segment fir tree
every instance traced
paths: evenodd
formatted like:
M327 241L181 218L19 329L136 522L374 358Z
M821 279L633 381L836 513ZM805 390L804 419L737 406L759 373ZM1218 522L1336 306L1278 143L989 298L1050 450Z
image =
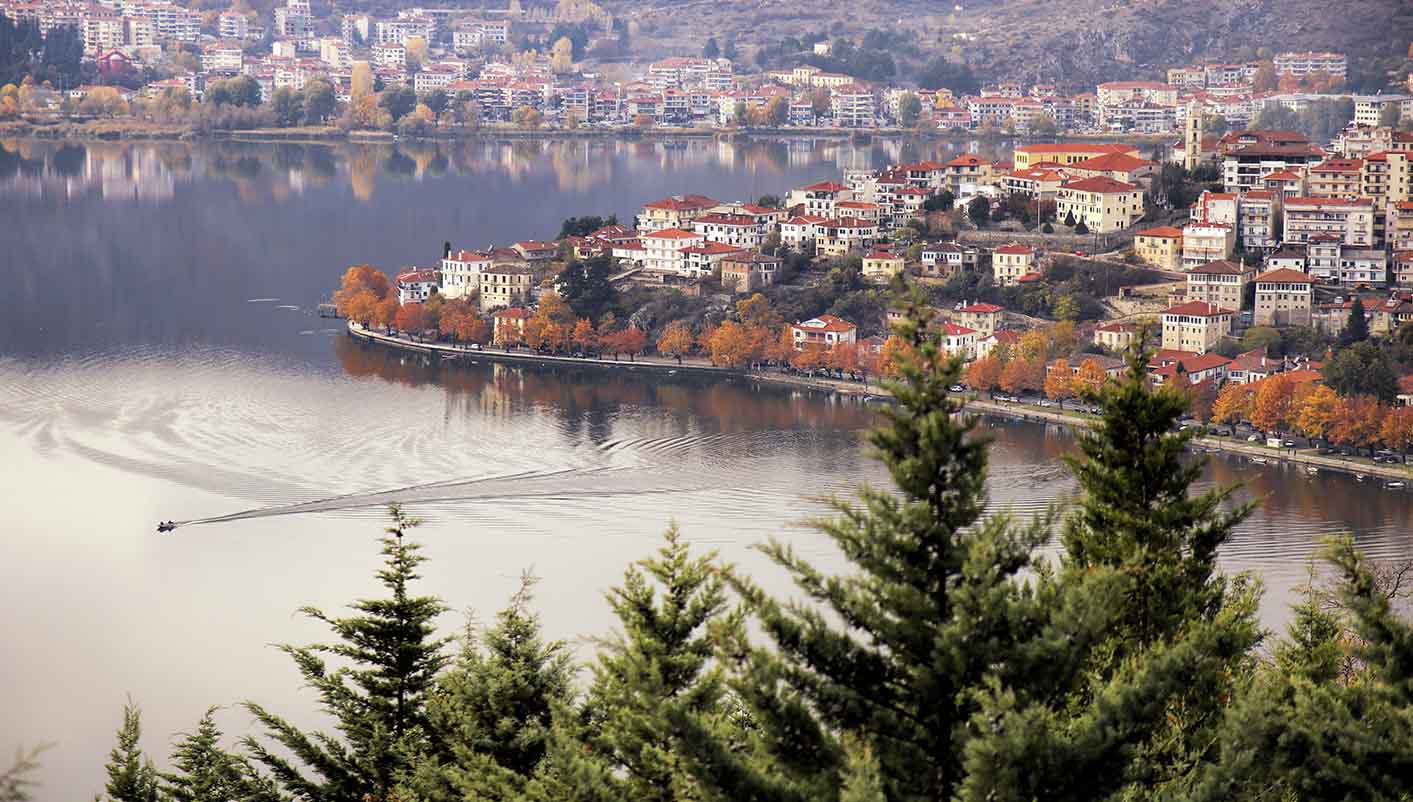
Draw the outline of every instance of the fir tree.
M1084 653L1109 623L1103 582L1084 588L1095 595L1082 604L1057 596L1057 586L1044 577L1033 587L1017 582L1016 573L1032 568L1031 555L1046 535L1044 521L1022 528L1003 515L983 518L986 446L971 420L958 420L959 402L947 396L960 362L944 359L923 298L913 293L907 322L900 327L900 380L889 387L898 404L881 412L882 424L868 437L890 473L897 492L864 487L858 504L836 499L837 518L816 523L855 567L843 576L825 576L781 542L769 543L764 552L789 572L807 601L781 603L733 572L728 581L776 648L724 645L735 670L731 685L751 711L753 749L738 750L709 735L686 715L679 721L699 780L719 797L758 800L838 800L846 778L858 774L838 734L849 733L876 759L884 795L891 800L949 800L962 788L967 743L977 732L972 720L988 680L1016 690L1022 700L1065 699L1076 685Z
M140 746L141 734L141 711L130 699L123 710L123 721L117 732L117 744L111 752L106 769L109 778L106 788L108 802L156 802L159 798L158 773Z
M17 747L14 759L9 767L0 772L0 802L28 802L32 799L31 791L37 785L29 776L40 769L39 756L48 746L39 746L27 751L21 747Z
M214 720L216 708L212 706L201 718L195 731L182 736L172 752L172 763L176 771L162 774L166 798L175 802L237 802L261 800L277 800L281 797L271 781L258 775L245 759L225 751L220 745L221 733Z
M534 579L526 575L508 607L497 614L495 624L478 635L468 626L462 650L454 665L440 678L426 709L430 737L413 770L403 779L407 797L429 802L471 799L492 801L522 798L542 773L551 736L552 710L571 701L573 673L572 659L563 641L544 641L539 618L531 608Z
M420 523L390 504L392 522L382 540L385 565L376 575L389 592L390 598L360 600L351 605L359 615L332 619L314 607L302 608L307 616L326 623L339 639L337 643L299 647L286 645L279 647L293 658L304 680L318 692L322 708L333 717L342 739L322 732L306 734L254 702L245 703L270 736L294 756L294 762L274 753L252 736L242 741L255 759L269 768L280 787L300 798L343 802L387 801L409 756L425 733L427 693L447 660L442 651L446 641L435 638L433 621L447 608L435 597L409 595L409 585L419 577L415 568L423 561L416 544L403 542L406 531ZM341 658L349 664L330 669L323 655Z
M658 555L630 566L622 586L609 591L608 600L623 630L614 637L599 641L600 652L587 698L580 709L580 736L562 739L560 752L572 798L584 800L634 800L638 802L670 802L701 797L685 770L670 722L674 715L693 715L713 720L712 729L724 735L734 723L720 668L711 663L713 647L707 630L719 620L726 603L724 585L714 564L715 552L692 558L675 525L669 529Z
M1413 626L1397 617L1387 596L1377 589L1374 573L1347 537L1334 542L1326 553L1341 577L1340 597L1357 637L1355 652L1363 673L1347 681L1338 677L1336 653L1341 624L1319 601L1308 597L1297 609L1287 640L1277 648L1275 661L1260 672L1251 690L1238 699L1225 718L1220 734L1220 762L1204 771L1203 781L1184 798L1196 801L1283 798L1307 800L1406 800L1413 771Z
M1153 739L1135 762L1133 781L1153 786L1187 776L1194 763L1212 757L1203 752L1221 715L1221 699L1229 697L1243 674L1247 652L1257 641L1254 590L1241 583L1231 587L1216 571L1217 551L1253 507L1233 501L1234 487L1219 488L1197 495L1190 491L1202 474L1204 461L1185 458L1193 430L1176 431L1176 422L1186 411L1189 399L1176 387L1149 388L1146 379L1147 351L1142 346L1130 350L1127 378L1104 386L1097 399L1104 410L1098 425L1079 435L1079 455L1066 458L1083 494L1062 528L1063 568L1071 576L1082 576L1100 567L1116 570L1126 578L1126 591L1119 605L1117 623L1093 661L1096 683L1080 701L1098 705L1115 681L1126 684L1180 654L1197 663L1181 688L1162 704L1166 714L1151 721ZM1202 638L1210 638L1220 654L1192 651ZM1136 719L1131 724L1141 730L1146 724ZM1147 679L1162 684L1156 674Z

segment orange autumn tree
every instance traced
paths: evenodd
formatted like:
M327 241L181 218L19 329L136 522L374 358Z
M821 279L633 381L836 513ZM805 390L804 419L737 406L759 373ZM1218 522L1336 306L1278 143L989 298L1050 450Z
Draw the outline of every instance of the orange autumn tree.
M764 358L774 363L782 365L787 363L794 352L794 336L793 331L789 325L783 325L777 334L770 340L764 353Z
M484 342L488 327L472 305L463 298L447 302L443 305L438 328L441 334L461 342Z
M401 306L396 313L394 324L401 331L420 334L427 328L428 319L422 303L409 303Z
M1413 450L1413 405L1388 409L1380 429L1380 438L1386 447L1393 450L1404 452Z
M351 266L343 274L340 287L333 295L333 301L339 314L366 324L367 320L360 320L354 313L353 305L357 304L357 310L368 316L372 315L377 304L395 293L391 282L385 274L368 265Z
M1069 363L1065 358L1055 359L1048 367L1043 384L1043 389L1047 397L1053 400L1057 400L1063 410L1063 399L1072 395L1074 387Z
M1340 399L1333 389L1324 385L1316 385L1300 399L1298 406L1294 413L1293 427L1302 435L1309 438L1324 438L1328 435L1338 409Z
M995 389L999 384L1002 368L1001 360L995 354L990 354L972 362L965 370L963 376L965 383L972 388L979 391L990 391Z
M857 344L841 342L836 344L828 353L827 367L843 374L850 374L858 371L859 361L859 350Z
M911 349L898 335L890 335L884 343L880 354L878 372L885 376L894 376L903 357Z
M1010 359L1001 372L1000 383L1001 389L1012 394L1040 390L1044 381L1045 363L1040 359L1024 357Z
M595 351L598 344L598 336L592 323L586 318L579 318L575 323L571 335L571 339L574 345L586 353Z
M1338 443L1356 448L1371 448L1378 442L1382 426L1385 409L1374 396L1363 395L1341 398L1335 412L1330 431L1330 438Z
M1247 419L1251 405L1254 392L1254 386L1250 384L1229 383L1224 386L1213 404L1212 419L1217 422L1226 423L1236 423Z
M815 343L806 343L801 350L795 352L790 361L791 366L798 370L811 373L825 367L827 362L827 354L821 346Z
M1262 431L1274 431L1286 428L1286 423L1293 418L1292 402L1294 398L1295 383L1288 375L1278 374L1269 377L1257 383L1252 399L1248 418L1253 426Z
M745 366L751 361L751 341L746 330L738 323L727 320L712 331L707 347L714 365L733 368Z
M636 326L630 325L621 331L617 340L617 346L621 349L621 353L628 354L630 358L642 353L646 346L647 342L646 334Z
M1074 395L1081 396L1092 394L1097 394L1107 378L1107 374L1104 368L1097 360L1090 358L1081 362L1077 371L1072 380Z
M680 364L683 356L690 353L695 343L695 339L688 324L684 321L676 321L665 328L656 343L656 348L659 353L673 358Z

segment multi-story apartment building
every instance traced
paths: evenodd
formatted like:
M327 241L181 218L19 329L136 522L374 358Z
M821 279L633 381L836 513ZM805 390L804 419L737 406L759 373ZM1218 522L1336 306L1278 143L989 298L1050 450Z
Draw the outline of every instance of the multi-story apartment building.
M1238 204L1237 239L1243 249L1250 251L1269 251L1279 246L1282 219L1283 201L1281 194L1271 190L1251 190L1240 197Z
M1162 349L1205 353L1213 348L1230 330L1233 312L1197 300L1177 305L1165 310L1162 316Z
M218 21L218 35L223 39L244 40L249 36L249 19L243 14L231 11L221 12Z
M1067 182L1061 185L1056 195L1057 220L1066 221L1072 216L1076 223L1083 222L1092 233L1107 233L1125 229L1143 217L1143 190L1138 186L1101 177L1096 177Z
M1413 97L1405 95L1387 94L1389 95L1355 96L1355 125L1372 127L1379 125L1384 109L1389 106L1395 106L1400 117L1413 116Z
M803 214L831 217L836 213L836 204L841 201L854 200L854 191L845 184L831 181L822 181L791 190L787 195L785 202L786 207L792 209L798 206L803 206Z
M1347 75L1347 59L1344 54L1329 52L1283 52L1274 57L1274 67L1277 75L1291 75L1297 77L1304 77L1313 73L1320 73L1342 79Z
M1342 246L1340 250L1338 280L1343 286L1369 286L1386 284L1388 279L1388 253L1382 248L1363 248Z
M1169 226L1161 226L1142 230L1136 233L1134 241L1135 255L1144 262L1164 270L1176 271L1182 268L1182 252L1183 230Z
M1394 251L1413 251L1413 201L1403 201L1391 204L1387 221L1387 239L1390 246Z
M997 247L992 254L993 281L998 286L1014 286L1022 276L1033 272L1035 264L1035 251L1027 246L1017 243Z
M685 256L682 252L687 248L702 245L706 240L700 233L691 230L675 228L668 228L645 233L640 238L644 249L643 265L645 269L661 273L688 274Z
M1223 149L1222 164L1222 177L1225 191L1231 193L1243 192L1251 189L1266 188L1262 180L1269 174L1320 163L1324 152L1310 144L1257 142L1250 144L1238 144Z
M372 46L372 62L375 66L396 69L406 68L406 48L400 43L377 43Z
M831 92L830 103L831 112L836 126L850 128L866 128L874 126L876 122L876 99L871 89L857 84L835 87Z
M1338 237L1343 244L1370 248L1374 243L1375 215L1374 202L1368 198L1354 199L1296 197L1285 199L1283 211L1283 237L1286 242L1309 242L1317 234L1332 234Z
M100 53L125 45L125 31L124 20L121 15L110 13L88 13L83 16L80 33L83 39L85 54L94 58Z
M1235 226L1224 223L1193 223L1183 228L1182 250L1182 266L1184 270L1190 271L1212 262L1227 259L1232 253L1235 243Z
M1240 263L1228 260L1212 261L1187 272L1186 301L1199 301L1228 310L1240 310L1243 306L1246 287L1255 275L1255 270Z
M1299 271L1286 268L1266 272L1256 277L1253 322L1259 326L1309 326L1311 322L1312 300L1312 281L1308 275Z
M878 235L878 226L876 222L857 218L845 217L843 218L832 218L814 225L814 240L817 253L824 256L835 257L844 255L852 251L864 250L872 246Z
M1359 198L1362 194L1362 175L1364 164L1363 159L1339 158L1331 158L1308 168L1308 192L1310 197L1325 198Z

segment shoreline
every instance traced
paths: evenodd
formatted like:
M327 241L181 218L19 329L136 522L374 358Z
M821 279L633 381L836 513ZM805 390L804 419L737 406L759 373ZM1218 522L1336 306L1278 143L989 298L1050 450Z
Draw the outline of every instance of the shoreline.
M661 141L684 140L741 140L824 139L847 140L856 138L893 140L918 139L951 142L983 141L991 142L1099 139L1140 143L1166 141L1164 136L1145 134L1060 133L1041 137L967 131L918 130L889 127L864 129L844 128L725 128L669 127L640 129L629 126L610 128L546 128L528 129L510 126L440 129L423 135L401 135L375 130L344 131L332 126L200 131L191 125L155 123L126 120L58 120L42 122L21 119L0 124L0 138L25 138L43 141L213 142L343 144L445 143L484 140L548 141L553 140L624 140Z
M646 358L634 361L597 358L581 358L487 349L473 350L442 343L419 343L369 330L349 320L346 325L348 334L356 340L424 354L451 357L448 361L484 359L492 362L578 365L648 371L671 374L683 371L729 378L740 378L859 398L886 397L886 390L871 384L726 368L690 361L679 364L669 360ZM1193 448L1213 452L1260 458L1269 462L1387 480L1413 481L1413 469L1406 465L1398 466L1374 463L1352 462L1348 458L1280 449L1203 434L1192 441ZM1075 427L1088 427L1092 419L1077 414L1013 405L972 396L964 398L963 409L990 416Z

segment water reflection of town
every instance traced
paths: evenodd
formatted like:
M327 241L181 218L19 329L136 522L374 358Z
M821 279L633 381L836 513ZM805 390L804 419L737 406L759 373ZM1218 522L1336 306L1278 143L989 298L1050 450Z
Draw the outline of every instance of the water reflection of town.
M861 431L874 422L873 408L859 401L816 392L794 392L776 387L763 388L751 382L682 376L646 378L611 369L588 366L526 366L489 363L474 365L443 365L434 360L356 342L349 338L336 338L336 352L345 374L357 378L371 378L411 387L436 386L446 391L448 412L470 412L494 418L508 418L534 412L557 414L566 430L579 431L592 442L601 443L610 438L609 423L625 410L652 408L700 430L725 433L804 428L820 430Z
M949 159L963 151L992 156L990 145L933 141L885 140L864 144L845 139L794 138L781 140L696 138L683 140L551 139L519 140L482 139L447 143L348 144L205 142L86 142L22 139L0 140L0 193L71 198L95 196L105 201L162 201L172 198L177 184L199 178L224 178L234 182L241 197L251 202L278 201L303 193L308 187L346 181L355 199L370 201L380 181L421 180L428 177L502 175L514 182L551 175L561 192L582 192L643 171L672 171L703 167L724 168L768 177L811 166L826 174L921 159Z

